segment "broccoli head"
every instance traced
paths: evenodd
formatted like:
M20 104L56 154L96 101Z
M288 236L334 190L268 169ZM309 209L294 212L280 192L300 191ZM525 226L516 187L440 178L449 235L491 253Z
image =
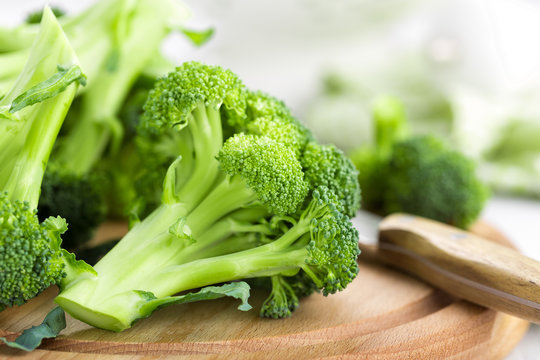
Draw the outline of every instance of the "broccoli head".
M21 304L34 297L48 287L57 283L65 276L62 255L60 248L60 236L67 228L65 220L58 218L51 218L40 223L36 215L36 210L31 208L28 203L19 201L12 201L5 192L0 194L0 311L6 307Z
M430 218L462 228L466 228L474 222L481 211L488 195L487 187L476 178L474 162L460 153L447 149L441 141L432 136L419 136L394 144L392 151L393 155L384 168L386 175L386 191L383 195L384 213L405 212Z
M363 193L362 205L367 210L383 215L398 212L405 212L433 219L463 228L469 227L478 216L484 205L488 195L487 189L477 178L474 163L462 154L452 150L432 135L414 136L407 135L407 126L402 105L397 99L385 98L376 104L374 113L376 146L365 146L352 153L351 157L359 171L359 180Z

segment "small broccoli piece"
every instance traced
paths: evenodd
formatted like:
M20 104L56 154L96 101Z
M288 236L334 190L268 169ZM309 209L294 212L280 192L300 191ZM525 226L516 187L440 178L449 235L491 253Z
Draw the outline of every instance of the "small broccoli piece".
M310 131L294 118L290 111L283 102L271 96L260 91L249 91L247 98L247 108L246 108L248 123L244 125L246 131L249 133L266 136L293 149L298 158L302 154L306 145L313 137ZM243 128L237 126L234 130L238 131Z
M67 228L65 220L61 218L49 218L40 223L36 213L41 184L48 158L67 111L75 95L79 83L84 83L84 76L79 68L77 58L60 26L49 8L45 8L36 41L30 51L24 70L7 95L0 100L0 161L3 165L0 171L0 309L10 306L19 305L38 294L50 285L61 282L82 267L77 265L72 256L60 247L60 236Z
M64 277L64 265L59 245L60 235L67 227L65 221L59 218L62 223L61 227L57 228L51 219L46 220L41 224L37 218L35 209L31 209L27 202L12 201L5 192L0 194L0 285L0 311L9 306L20 305L34 297L48 287L57 283Z
M488 194L487 188L476 177L474 163L460 153L447 149L441 141L431 136L418 136L395 144L393 148L393 155L385 167L385 171L387 175L387 190L383 196L384 207L385 213L406 212L430 218L462 228L467 228L475 221L482 209Z
M282 276L277 275L271 277L271 294L264 302L260 311L260 317L279 319L289 317L293 314L292 313L299 305L299 300L294 290Z
M44 175L38 207L38 217L42 221L50 216L61 216L67 220L69 227L63 236L63 247L70 250L75 250L91 239L97 226L105 219L106 209L103 197L104 179L98 174L90 174L78 175L59 169L52 170L56 164L50 164Z
M332 145L321 145L312 141L307 145L302 158L302 165L304 169L306 180L312 189L322 185L327 187L333 191L338 197L341 207L340 211L351 217L355 216L356 213L360 207L360 186L357 179L358 173L352 161L343 154L343 152Z
M350 156L359 170L359 181L363 191L363 205L365 209L384 215L396 212L405 212L426 217L466 229L476 219L482 209L488 194L486 188L476 177L474 163L463 155L446 147L442 142L433 136L423 136L407 137L406 124L402 106L397 100L387 99L376 104L374 117L377 143L375 148L371 147L360 148Z

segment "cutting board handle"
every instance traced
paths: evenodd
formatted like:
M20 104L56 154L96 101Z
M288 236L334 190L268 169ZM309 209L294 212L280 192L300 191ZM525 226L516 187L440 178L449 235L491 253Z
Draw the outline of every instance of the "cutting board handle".
M379 225L379 258L385 262L410 272L427 282L453 295L490 308L508 313L536 323L540 323L540 263L514 250L487 240L465 231L424 218L402 214L395 214L385 218Z

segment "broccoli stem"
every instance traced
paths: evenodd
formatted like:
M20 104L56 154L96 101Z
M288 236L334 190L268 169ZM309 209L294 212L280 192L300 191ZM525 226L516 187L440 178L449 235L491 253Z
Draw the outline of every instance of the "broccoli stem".
M81 113L81 117L74 120L73 127L64 140L55 156L66 171L79 175L87 174L98 163L108 146L114 153L119 147L123 138L123 126L117 118L119 111L134 83L155 54L159 52L159 45L171 29L159 21L160 15L168 16L173 4L166 1L155 1L141 0L136 2L121 0L123 1L104 1L82 13L86 16L72 18L66 26L69 31L77 32L77 27L89 30L90 36L73 36L84 43L74 45L81 50L81 57L85 66L92 67L90 83L83 96ZM104 32L103 36L94 36L92 32Z
M151 287L151 292L159 298L182 291L233 280L275 275L302 267L308 253L306 248L281 250L275 250L268 244L260 247L217 257L196 260L185 264L168 267L160 272L158 278L153 279L152 284L148 281L143 281L144 285Z
M190 204L199 204L211 188L214 183L219 171L219 164L216 158L223 143L223 137L221 121L221 116L218 108L211 105L206 107L203 103L199 103L192 113L188 126L193 138L193 146L196 158L195 164L189 179L178 192L177 196L180 201Z
M179 263L184 263L188 261L215 256L223 255L248 249L254 246L254 240L250 242L247 237L247 233L265 234L269 234L269 229L267 225L241 221L228 217L217 222L201 235L197 237L195 243L186 248L178 259ZM243 234L243 236L235 236L231 239L228 237L234 234Z
M255 232L247 233L242 233L231 235L225 238L212 242L204 248L196 252L189 250L193 250L193 245L185 249L186 251L181 258L179 256L179 263L184 263L190 261L206 258L225 255L232 253L250 249L260 245L261 243L258 238L258 234L253 230ZM187 255L187 251L191 251L189 255Z
M14 137L6 137L5 141L9 141L3 149L6 154L10 154L10 163L3 163L4 170L0 170L0 188L8 192L12 200L27 201L32 208L36 208L38 203L42 179L49 156L63 121L77 90L77 84L69 84L65 90L50 98L45 94L37 95L45 99L38 104L24 107L12 115L20 119L11 123L12 127L21 126ZM34 86L50 79L46 74L52 75L56 72L58 65L68 66L78 63L77 58L66 37L51 11L45 8L40 31L31 49L23 71L11 89L0 101L0 108L10 107L16 99ZM10 120L3 119L6 124L9 134ZM51 54L47 58L42 54Z
M94 267L99 276L82 280L62 291L55 301L74 317L98 327L120 331L130 326L136 319L149 315L141 312L145 303L152 299L168 297L179 292L221 282L253 277L270 276L295 271L306 266L305 261L308 255L305 238L310 231L310 221L306 219L300 221L279 239L265 245L231 254L210 258L200 259L183 264L179 264L177 256L185 247L170 235L165 234L145 240L134 247L126 246L125 238ZM160 215L169 216L166 210L151 215L154 221L159 221Z
M39 121L31 121L28 123L29 129L27 133L25 145L16 158L11 174L3 189L9 193L10 197L14 200L27 201L32 208L37 208L41 187L41 183L47 162L58 133L61 127L69 106L58 106L58 104L69 104L75 94L76 86L73 86L58 98L48 100L40 106Z
M119 274L119 270L130 274L134 265L137 264L138 258L146 258L149 247L160 247L154 245L156 237L168 235L170 226L179 219L187 215L189 208L182 203L168 205L164 204L155 210L143 221L135 225L121 241L94 266L98 273L103 272L110 267L119 267L113 272Z
M232 176L234 177L225 176L212 190L192 212L187 216L186 223L191 230L194 237L196 238L221 218L233 211L249 205L257 200L257 195L253 190L249 189L243 179L239 176Z

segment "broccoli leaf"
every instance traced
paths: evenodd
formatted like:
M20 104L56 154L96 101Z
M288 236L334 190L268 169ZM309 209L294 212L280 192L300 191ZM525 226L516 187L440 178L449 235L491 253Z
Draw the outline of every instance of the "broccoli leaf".
M177 296L173 296L152 300L145 304L142 313L150 314L156 309L175 304L182 304L205 300L211 300L221 298L226 296L241 300L242 302L237 308L242 311L249 311L252 307L248 303L248 299L250 295L250 286L244 281L230 283L219 286L210 286L203 288L198 292Z
M9 112L14 113L24 108L44 101L57 95L65 90L71 83L76 82L82 85L86 85L86 77L82 72L81 68L77 65L73 65L69 68L65 68L59 65L58 68L58 72L53 75L49 78L37 84L15 98L12 103Z
M54 307L47 315L41 324L24 330L22 334L13 341L9 341L1 336L0 340L10 347L26 351L31 351L37 348L45 338L54 338L66 327L65 312L59 307Z
M214 33L214 28L209 28L205 30L200 31L183 28L181 31L195 46L201 46L210 40Z

